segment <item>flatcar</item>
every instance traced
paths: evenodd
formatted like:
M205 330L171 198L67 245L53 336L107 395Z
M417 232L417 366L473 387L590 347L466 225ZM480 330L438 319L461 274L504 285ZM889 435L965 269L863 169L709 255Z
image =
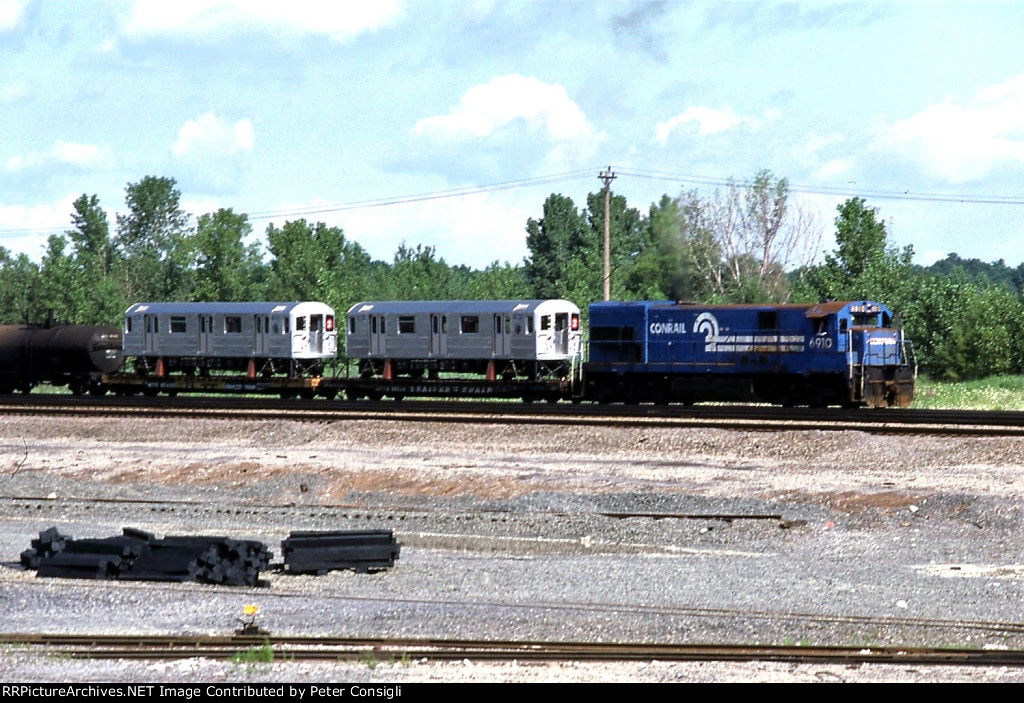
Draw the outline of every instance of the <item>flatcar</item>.
M830 302L810 305L747 305L715 306L659 301L594 303L590 307L589 361L584 365L583 398L605 402L675 402L728 401L763 402L783 405L905 407L912 403L916 369L901 331L892 327L893 313L888 307L873 301Z
M27 393L42 383L67 387L78 396L87 392L99 395L105 391L102 382L103 374L117 370L123 362L121 332L117 327L90 325L63 325L49 323L45 325L0 325L0 393L8 394L16 390Z
M360 376L386 376L437 377L440 372L456 372L484 375L490 379L523 377L533 379L566 376L581 350L580 312L577 306L565 300L457 300L453 301L417 301L363 302L352 305L347 314L346 352L349 358L358 361Z

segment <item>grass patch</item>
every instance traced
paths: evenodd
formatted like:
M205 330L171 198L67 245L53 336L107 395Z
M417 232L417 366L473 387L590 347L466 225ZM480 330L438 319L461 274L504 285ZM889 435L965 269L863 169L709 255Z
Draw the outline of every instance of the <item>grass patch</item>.
M995 376L979 380L959 382L937 382L922 378L918 378L913 408L942 409L1010 410L1015 411L1024 410L1024 376Z
M261 647L250 647L244 651L238 652L232 656L231 661L236 667L245 667L247 671L252 671L257 667L263 665L268 666L274 662L275 656L274 651L268 640Z

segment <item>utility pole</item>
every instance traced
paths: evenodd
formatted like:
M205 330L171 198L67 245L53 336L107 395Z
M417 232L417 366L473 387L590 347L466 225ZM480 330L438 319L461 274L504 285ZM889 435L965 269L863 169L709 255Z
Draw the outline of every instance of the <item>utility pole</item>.
M610 301L610 280L611 276L610 263L610 182L616 178L609 165L608 169L599 174L599 178L604 184L605 191L604 214L604 274L603 285L604 301Z

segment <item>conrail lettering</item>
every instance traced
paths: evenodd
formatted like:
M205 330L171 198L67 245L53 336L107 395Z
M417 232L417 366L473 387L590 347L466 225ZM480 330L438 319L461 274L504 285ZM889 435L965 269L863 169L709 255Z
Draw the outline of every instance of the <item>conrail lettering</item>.
M685 334L687 331L685 323L671 322L667 322L663 323L659 322L655 322L650 324L649 330L651 334Z

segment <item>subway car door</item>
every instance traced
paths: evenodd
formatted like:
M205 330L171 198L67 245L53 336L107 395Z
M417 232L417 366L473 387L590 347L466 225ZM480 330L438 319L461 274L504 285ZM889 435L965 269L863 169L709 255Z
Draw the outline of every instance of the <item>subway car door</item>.
M144 315L144 344L143 348L145 354L158 354L160 349L159 342L159 315L151 314Z
M569 350L569 313L556 313L555 318L554 352L558 354L568 354Z
M430 350L431 356L443 358L447 356L447 315L432 314L430 317Z
M369 350L371 355L382 355L386 353L386 319L385 315L369 315Z
M511 324L509 315L495 314L493 318L493 353L495 357L506 358L511 356Z
M209 356L213 354L213 340L214 332L212 315L198 315L199 327L198 352L204 356Z
M322 353L323 345L323 315L319 314L312 314L309 320L309 352L318 354Z
M253 322L253 351L256 356L262 356L268 354L269 317L262 315L254 315Z

